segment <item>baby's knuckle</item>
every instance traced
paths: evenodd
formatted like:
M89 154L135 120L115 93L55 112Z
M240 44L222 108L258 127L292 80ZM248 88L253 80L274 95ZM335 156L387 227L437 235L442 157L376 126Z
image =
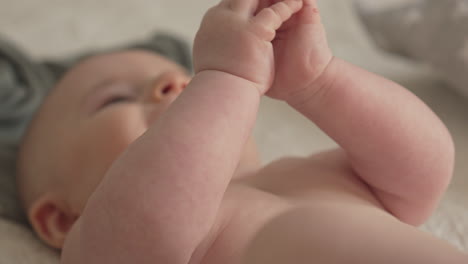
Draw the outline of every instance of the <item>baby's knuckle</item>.
M286 3L282 2L280 2L276 4L276 5L272 7L273 11L277 14L277 16L281 17L285 17L288 13L289 9L289 7Z
M276 19L281 18L282 13L281 10L280 6L279 5L275 5L268 9L268 10L272 12L270 12L272 17L274 17Z
M272 8L267 8L262 11L263 14L262 14L267 20L271 20L275 18L277 14L276 13Z
M256 36L262 40L270 41L273 40L276 34L275 30L272 29L264 25L254 24L251 29L251 32Z

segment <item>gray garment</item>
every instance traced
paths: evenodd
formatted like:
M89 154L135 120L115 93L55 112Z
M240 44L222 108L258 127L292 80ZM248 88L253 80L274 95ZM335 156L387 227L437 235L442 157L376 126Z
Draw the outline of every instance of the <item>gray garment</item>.
M10 43L5 40L0 39L0 217L7 218L16 221L25 222L25 218L20 209L18 201L16 197L15 178L14 176L17 146L21 136L34 112L39 106L47 91L53 84L53 76L47 67L35 62L23 52Z
M26 219L20 209L17 197L15 183L15 168L17 148L23 134L33 116L50 89L63 75L69 69L79 61L96 54L129 49L139 49L151 51L164 56L182 65L190 72L192 71L191 54L187 44L172 35L164 33L159 33L147 40L123 47L119 47L100 51L94 51L57 62L40 62L36 61L12 43L0 38L0 217L19 222L26 223Z
M38 107L48 88L53 85L53 79L51 73L42 65L35 62L24 53L7 41L0 39L0 145L14 145L18 142L21 135L34 110Z
M399 1L397 5L382 9L375 10L368 7L373 4L366 0L355 0L360 18L373 38L380 47L390 52L429 64L439 72L446 82L468 97L468 0L439 0Z

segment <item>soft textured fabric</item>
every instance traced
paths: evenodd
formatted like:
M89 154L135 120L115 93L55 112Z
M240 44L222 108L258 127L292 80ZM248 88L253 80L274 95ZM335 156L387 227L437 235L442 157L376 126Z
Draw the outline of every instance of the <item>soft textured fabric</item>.
M15 186L15 170L16 152L16 147L4 146L0 148L0 219L6 219L14 221L18 223L26 224L27 222L25 217L22 211L17 198L17 194Z
M451 86L455 88L461 93L468 97L468 0L422 0L390 1L389 5L376 7L373 0L355 0L362 21L378 45L388 51L432 65Z
M59 254L42 243L34 234L31 229L26 228L22 225L15 222L4 219L0 219L0 264L59 264Z
M438 237L450 242L461 250L462 250L468 253L468 211L466 205L466 196L452 192L448 192L441 203L439 207L421 229L428 232Z
M5 145L16 145L32 114L39 105L48 88L53 85L53 79L51 73L42 65L36 62L15 46L5 40L0 39L0 144Z
M12 44L0 38L0 217L26 223L25 219L21 211L16 194L15 181L15 161L18 142L34 112L39 106L47 91L53 84L53 76L51 71L48 71L46 67L38 63Z

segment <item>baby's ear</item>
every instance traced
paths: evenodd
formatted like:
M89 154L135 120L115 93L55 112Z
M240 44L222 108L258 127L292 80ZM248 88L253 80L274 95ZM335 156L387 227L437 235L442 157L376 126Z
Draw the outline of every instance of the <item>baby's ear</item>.
M50 194L45 194L34 202L28 212L28 217L34 229L40 238L51 247L59 249L62 248L67 234L75 221L77 220L78 216L73 214L67 207L64 201L56 195Z

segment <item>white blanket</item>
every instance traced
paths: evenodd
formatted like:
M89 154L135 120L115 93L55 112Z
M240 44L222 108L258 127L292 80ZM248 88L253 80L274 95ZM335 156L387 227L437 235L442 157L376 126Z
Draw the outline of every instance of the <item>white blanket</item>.
M427 223L423 226L422 230L428 231L441 238L449 241L455 245L460 249L468 253L468 212L466 205L467 198L461 195L450 192L446 196L440 207Z

